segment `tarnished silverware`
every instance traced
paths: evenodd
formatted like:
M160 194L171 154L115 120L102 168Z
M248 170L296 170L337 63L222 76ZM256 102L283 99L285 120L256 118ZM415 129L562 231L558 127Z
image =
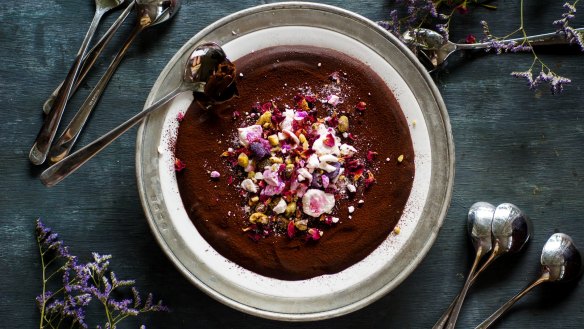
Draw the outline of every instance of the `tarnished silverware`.
M95 0L96 8L93 19L77 54L73 64L53 105L53 107L46 118L33 145L29 154L29 158L32 163L36 165L42 164L46 159L49 149L57 131L60 121L80 68L82 59L85 55L92 38L103 15L109 11L123 4L127 0Z
M171 19L179 9L181 4L180 0L136 0L136 8L138 16L138 23L118 53L113 60L105 73L93 89L69 124L65 129L62 134L52 147L49 154L51 162L56 162L68 155L81 132L89 116L93 110L111 78L137 35L147 28L167 21Z
M83 81L87 74L91 69L102 52L112 38L115 33L129 15L136 1L132 0L128 5L96 44L87 53L82 60L82 65L80 72L73 88L69 96L70 97L73 95ZM43 105L43 111L47 114L49 113L58 94L64 82L64 80L52 93Z
M72 173L116 139L150 114L164 108L163 106L179 94L188 91L192 91L203 94L211 104L226 101L238 94L235 84L235 68L232 63L228 61L224 52L219 46L213 43L207 43L199 46L192 52L186 64L180 84L172 91L149 107L85 147L71 154L47 169L40 176L41 181L48 187L55 185Z

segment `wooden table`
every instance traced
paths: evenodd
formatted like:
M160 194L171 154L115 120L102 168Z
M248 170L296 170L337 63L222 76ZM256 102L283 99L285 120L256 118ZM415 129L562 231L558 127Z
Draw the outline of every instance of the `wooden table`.
M73 253L88 261L91 251L113 255L112 266L120 278L135 279L141 291L151 291L173 309L171 314L154 314L143 319L150 328L430 328L461 287L474 254L466 236L465 220L468 208L474 201L511 202L522 208L534 221L535 234L525 253L497 261L476 284L468 297L459 322L461 328L473 327L539 274L539 255L546 240L553 232L566 232L584 248L584 219L580 208L584 203L584 118L582 100L584 85L583 54L573 49L545 49L540 53L545 62L558 73L574 79L563 94L552 96L546 85L534 92L528 89L523 81L510 76L511 71L523 71L531 65L532 54L484 55L480 53L460 59L434 78L449 110L456 146L456 175L451 206L437 241L418 269L394 291L368 307L343 317L309 324L280 323L253 317L231 309L215 301L190 284L173 266L160 249L151 234L142 211L136 186L134 156L135 131L126 134L75 174L54 188L46 189L37 178L41 170L28 162L28 152L42 122L41 105L66 73L93 15L93 0L23 0L0 6L0 95L3 117L0 126L0 200L1 226L0 312L3 328L32 328L38 325L39 314L33 300L40 291L39 257L34 235L35 218L39 217L61 234ZM142 108L145 98L159 73L176 51L198 31L221 17L252 6L275 1L230 0L216 1L184 0L181 10L172 22L145 31L137 40L111 82L80 141L80 145L86 144ZM497 326L501 328L581 327L584 316L584 289L580 283L558 286L550 285L538 288L517 305ZM480 19L489 21L494 33L503 35L517 28L519 21L519 1L498 1L499 10L477 9L466 15L457 15L452 22L452 40L463 39L470 33L481 35ZM525 24L530 34L553 31L552 21L561 16L563 0L525 4ZM94 85L131 28L134 20L129 20L98 63L97 68L70 104L71 109L77 108ZM346 8L374 20L387 19L393 1L353 1L331 0L321 2ZM125 324L135 328L142 322L130 320ZM69 111L65 115L66 123L75 111ZM106 18L110 24L115 17L114 13Z

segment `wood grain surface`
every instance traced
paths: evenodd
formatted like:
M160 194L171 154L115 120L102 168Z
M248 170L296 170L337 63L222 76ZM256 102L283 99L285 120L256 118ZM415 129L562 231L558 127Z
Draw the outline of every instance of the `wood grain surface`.
M144 217L136 186L134 158L135 129L128 133L58 186L47 190L37 179L41 169L28 163L28 153L42 122L41 106L46 98L67 72L92 17L94 6L92 0L22 0L0 5L0 96L3 118L0 122L0 302L1 328L38 328L38 313L34 298L40 291L40 262L34 236L34 220L39 217L56 230L81 260L88 261L92 251L113 255L112 267L120 278L136 279L138 288L152 292L173 309L171 313L149 315L141 320L150 328L430 328L460 289L474 254L466 236L466 216L469 206L476 201L515 203L533 219L535 232L525 253L497 261L471 289L459 321L459 328L474 327L539 274L539 257L543 244L553 232L565 232L584 248L584 220L581 208L584 204L584 108L583 104L584 76L583 54L573 48L542 49L540 55L552 69L574 80L561 95L551 95L546 85L536 91L529 90L523 81L511 77L509 72L526 70L533 59L530 53L496 55L479 52L453 58L450 66L434 78L449 110L456 146L456 177L450 210L434 246L417 270L396 289L368 307L343 317L312 323L283 323L261 319L232 310L209 297L189 283L173 266L155 242ZM138 38L109 85L79 142L82 146L123 121L142 108L147 94L161 70L177 50L198 31L218 19L242 9L274 1L228 0L219 1L183 0L182 8L172 22L147 30ZM550 285L538 288L521 301L496 327L501 328L581 328L584 320L584 290L581 281L566 285ZM481 35L480 20L488 20L495 34L503 35L517 28L519 23L519 0L494 1L499 10L478 9L464 16L457 15L452 23L451 40L462 40L470 33ZM555 31L552 21L561 16L563 1L526 1L525 25L529 34ZM69 106L72 110L80 105L130 31L136 20L130 19L123 27ZM394 1L331 1L322 2L351 10L375 21L388 18ZM131 320L123 324L122 328L137 328L143 322ZM584 26L584 12L573 25ZM74 111L68 110L63 118L67 122ZM106 17L106 23L111 23L118 13Z

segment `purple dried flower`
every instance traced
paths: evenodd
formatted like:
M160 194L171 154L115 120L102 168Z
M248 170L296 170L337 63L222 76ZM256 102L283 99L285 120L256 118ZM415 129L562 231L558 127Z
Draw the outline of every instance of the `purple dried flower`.
M270 149L271 151L270 145L268 141L264 139L259 139L256 141L251 143L249 148L254 154L258 159L262 159L269 155L270 155Z
M546 72L542 70L534 80L531 68L527 71L521 72L512 72L511 75L518 78L523 78L528 81L528 85L530 89L535 89L542 83L548 83L550 86L552 94L557 94L563 92L563 85L571 83L570 79L560 76L550 71Z
M570 21L574 19L576 11L575 2L574 4L566 3L562 7L567 10L562 14L562 18L553 22L553 23L557 28L557 33L563 33L568 41L578 45L583 52L584 50L584 33L580 32L576 30L570 26Z
M83 265L79 265L76 257L69 254L69 250L52 230L44 226L40 218L36 224L37 242L39 246L43 267L43 278L49 278L43 281L43 293L36 297L36 301L41 313L41 327L57 328L61 324L75 327L88 328L85 318L86 308L94 298L100 301L108 315L104 328L115 328L120 321L128 316L136 316L142 313L154 311L169 311L160 301L153 306L151 294L145 306L141 306L141 301L138 291L132 286L136 283L132 280L119 280L109 268L110 255L101 255L93 252L93 261ZM128 286L132 289L133 299L117 300L111 297L116 289ZM59 273L62 274L62 288L53 293L46 289L49 280ZM49 267L56 267L55 272L48 272ZM50 254L53 258L47 259Z

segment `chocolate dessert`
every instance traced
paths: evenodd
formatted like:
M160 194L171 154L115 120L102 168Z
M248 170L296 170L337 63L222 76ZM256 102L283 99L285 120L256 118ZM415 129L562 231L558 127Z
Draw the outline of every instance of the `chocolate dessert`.
M257 51L236 60L238 97L207 110L194 101L180 122L175 151L178 186L185 208L198 231L217 252L237 264L261 275L286 280L300 280L341 271L365 258L391 234L401 216L410 193L414 176L414 152L407 122L395 98L381 78L362 62L333 50L306 46L280 46Z

